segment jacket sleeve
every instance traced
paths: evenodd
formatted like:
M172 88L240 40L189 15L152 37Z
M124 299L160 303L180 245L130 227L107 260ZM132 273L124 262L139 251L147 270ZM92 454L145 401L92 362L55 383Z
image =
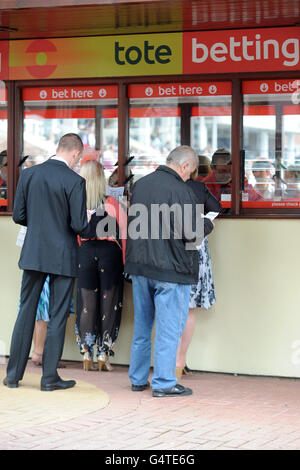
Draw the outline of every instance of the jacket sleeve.
M69 198L70 218L71 218L70 223L71 227L76 234L80 234L87 228L88 224L87 216L86 197L86 192L85 181L82 177L79 182L75 184L71 191Z
M218 213L222 211L222 207L220 203L216 198L205 185L204 187L205 193L205 197L204 210L205 214L209 212L218 212Z
M21 173L18 183L16 193L13 210L13 214L12 216L15 223L20 225L27 226L27 219L26 200L24 188L23 183L23 173Z
M209 190L205 185L205 194L204 213L206 214L209 212L216 212L220 213L222 211L222 207L218 200L216 198ZM204 235L206 236L210 234L213 231L214 227L213 223L210 219L205 217L204 220Z
M204 235L205 237L211 233L213 231L214 227L213 223L212 222L209 218L205 218L204 216Z

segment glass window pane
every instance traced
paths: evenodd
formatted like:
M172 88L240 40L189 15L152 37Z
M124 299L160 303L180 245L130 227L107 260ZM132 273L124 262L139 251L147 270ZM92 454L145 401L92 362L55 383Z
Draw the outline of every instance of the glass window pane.
M7 202L8 180L8 172L9 164L7 150L7 92L5 84L3 81L0 81L0 212L7 212Z
M197 97L193 104L191 116L191 146L195 149L199 156L199 175L198 179L206 183L209 189L221 203L224 208L228 208L228 213L231 206L231 116L231 84L228 82L211 83L199 84L202 89L201 96Z
M284 200L300 200L300 104L292 104L290 105L283 106L283 117L282 121L283 143L284 152L283 153L283 164L284 168L283 173L283 177L285 185L285 189L283 195Z
M130 107L129 136L129 149L130 155L135 157L131 163L131 169L134 175L135 180L153 171L161 164L165 164L167 156L171 150L180 144L180 111L178 99L169 97L160 97L159 92L163 87L167 88L167 85L151 85L135 85L129 86Z
M299 106L293 103L295 80L268 80L266 81L248 81L243 83L244 104L243 121L243 146L245 153L245 183L242 206L246 208L262 208L266 207L277 208L288 208L299 207L300 197L298 175L298 167L300 170L300 119ZM294 199L295 205L287 201ZM252 187L251 193L246 189Z
M198 82L196 83L186 83L133 85L129 87L130 107L130 155L134 157L131 168L136 179L154 170L161 164L165 164L167 156L172 149L181 144L181 136L185 134L185 141L190 135L190 145L198 152L210 156L219 148L228 149L229 161L226 156L226 172L230 166L229 177L224 172L222 178L226 178L227 185L223 197L226 205L230 206L231 194L231 161L230 150L231 128L231 83L220 83Z
M39 88L23 88L24 114L23 154L28 156L23 166L25 168L29 166L43 162L55 153L60 137L67 133L78 133L82 139L85 149L83 156L96 148L99 152L99 157L104 166L107 178L111 174L118 159L118 132L117 95L118 91L116 86L93 86L89 87L65 87Z

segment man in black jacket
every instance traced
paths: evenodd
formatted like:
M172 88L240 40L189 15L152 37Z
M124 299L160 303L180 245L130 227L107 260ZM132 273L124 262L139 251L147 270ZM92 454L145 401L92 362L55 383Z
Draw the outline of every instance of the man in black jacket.
M198 253L189 246L192 242L201 243L201 238L212 230L213 225L209 219L202 219L199 210L197 221L197 200L195 194L185 183L197 166L197 158L193 150L187 146L179 146L169 154L166 165L159 166L157 170L136 182L133 189L128 221L128 230L126 251L125 272L131 275L133 287L134 309L134 335L132 343L129 374L133 391L142 391L150 386L148 380L151 357L151 336L154 320L156 320L156 332L154 350L154 370L152 380L152 395L158 397L191 395L192 390L177 383L175 373L177 348L185 325L189 308L190 286L196 283L198 278ZM200 225L201 233L197 230L196 222ZM139 234L137 229L139 225L141 229ZM204 220L204 225L199 223Z
M10 388L16 388L23 377L31 345L38 302L46 277L50 274L50 318L43 355L43 375L41 381L41 390L46 391L69 388L75 385L75 380L64 381L58 375L56 369L62 353L66 326L73 290L74 280L77 275L78 266L77 255L77 234L82 232L88 225L86 206L86 197L85 180L71 169L77 164L82 154L83 146L81 139L77 134L67 134L60 139L55 156L43 163L24 170L19 179L13 211L14 222L28 227L18 266L24 270L21 289L20 310L15 324L11 344L10 356L7 369L7 376L3 383Z

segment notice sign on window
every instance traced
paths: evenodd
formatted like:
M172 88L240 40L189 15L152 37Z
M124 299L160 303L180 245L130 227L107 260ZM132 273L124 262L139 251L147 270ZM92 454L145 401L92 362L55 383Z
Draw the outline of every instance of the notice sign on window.
M260 95L268 94L287 94L294 93L300 91L300 77L299 79L281 80L282 79L274 80L264 80L256 81L258 80L251 81L247 81L243 82L243 94L262 94Z
M199 82L197 83L175 83L159 84L137 85L133 85L129 86L129 98L145 98L186 97L225 95L231 95L231 82Z
M55 87L33 88L23 88L23 101L40 101L83 100L116 99L118 96L118 86L94 86L88 87L80 86L76 87Z

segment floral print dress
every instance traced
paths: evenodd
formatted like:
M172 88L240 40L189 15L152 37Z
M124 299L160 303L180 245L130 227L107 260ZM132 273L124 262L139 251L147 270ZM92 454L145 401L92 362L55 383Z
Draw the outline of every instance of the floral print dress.
M190 308L197 308L209 309L216 301L214 285L212 273L212 268L210 255L207 238L205 238L202 243L200 247L198 247L198 256L199 266L198 283L191 286L190 304L189 305Z

